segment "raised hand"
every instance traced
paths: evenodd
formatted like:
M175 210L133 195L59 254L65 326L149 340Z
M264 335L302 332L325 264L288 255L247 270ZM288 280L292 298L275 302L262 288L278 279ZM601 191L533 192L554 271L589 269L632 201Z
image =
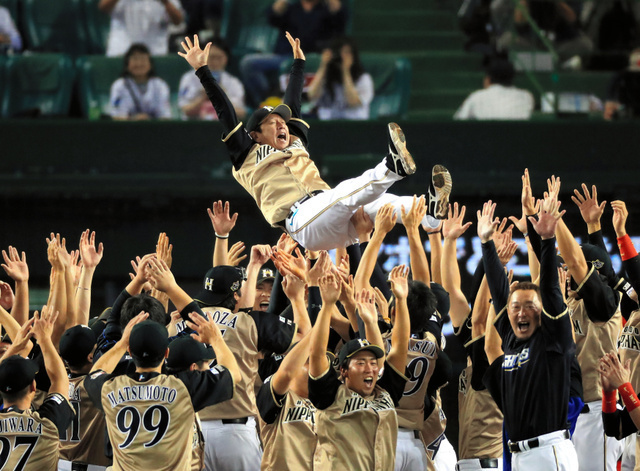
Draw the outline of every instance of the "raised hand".
M245 244L240 241L232 245L227 254L227 261L228 265L233 266L238 266L240 262L247 258L247 254L241 254L245 249Z
M235 225L238 218L238 213L234 213L231 217L230 212L230 205L228 201L224 202L220 201L214 202L211 209L207 208L207 211L216 235L222 237L227 237Z
M198 35L196 34L192 43L189 37L185 37L185 41L181 42L182 47L185 52L177 52L182 57L197 71L200 67L206 66L208 62L209 51L211 46L210 42L205 46L204 50L201 49L199 43Z
M305 56L301 48L300 41L298 38L293 38L289 32L285 33L287 39L289 42L292 48L293 54L294 59L299 59L306 60Z
M34 314L34 321L32 331L33 336L37 339L39 343L43 343L46 339L50 340L56 320L59 313L46 305L42 309L39 315L37 310Z
M422 220L426 213L426 207L425 196L421 195L419 199L414 195L411 208L406 212L404 206L401 206L401 216L403 224L407 230L413 229L417 230L419 227Z
M271 257L278 270L284 275L290 274L296 277L302 281L308 282L308 261L301 252L299 248L295 248L295 252L296 256L291 255L281 251L274 252Z
M490 200L484 203L482 211L478 210L477 213L477 232L483 244L489 241L496 230L500 221L498 217L494 218L494 214L496 206L497 205Z
M6 283L7 282L0 281L0 306L7 311L10 311L12 308L15 300L15 296L10 284Z
M319 282L320 278L331 273L333 265L330 257L327 251L320 251L319 256L314 266L309 269L308 276L308 281L310 286L317 286Z
M66 240L63 236L62 239L59 233L56 234L52 233L50 235L51 238L46 241L50 244L54 239L58 242L58 247L57 255L59 262L63 265L64 269L68 268L70 264L71 260L71 256L66 247Z
M509 233L508 241L501 244L497 251L498 256L503 266L506 266L511 259L514 255L517 249L518 245L516 242L512 241Z
M375 295L372 290L362 289L355 297L358 313L363 321L363 322L368 323L373 323L377 322L377 313L375 305Z
M375 301L376 307L377 305L378 312L382 318L388 322L390 317L389 314L389 304L383 293L382 293L378 287L374 287Z
M543 202L537 221L535 217L531 216L529 218L534 228L542 239L549 239L555 237L555 231L559 219L564 215L566 211L559 212L559 208L562 202L556 200L555 198L547 197Z
M165 261L154 258L150 258L146 270L146 277L154 288L160 291L165 292L176 284L174 276Z
M158 241L156 245L156 256L159 260L163 260L169 268L171 268L172 262L172 252L173 246L169 242L169 237L163 232L159 234Z
M466 212L466 206L462 205L461 209L456 201L453 205L453 212L450 204L449 206L448 217L443 222L442 231L444 239L449 239L453 240L459 238L472 224L472 222L463 223Z
M330 274L329 275L323 276L319 279L319 288L323 304L323 306L331 305L336 303L340 296L341 287L341 283L334 275Z
M359 207L358 209L351 218L351 222L354 226L360 242L367 242L370 238L371 233L374 227L374 223L366 212L365 212L363 207Z
M287 233L283 233L280 237L276 245L277 251L283 251L287 253L287 254L291 254L297 246L297 242L294 241Z
M392 204L385 204L377 212L374 226L375 228L375 232L381 235L385 235L392 230L396 223L397 219L394 208Z
M574 196L571 197L572 201L577 205L584 221L588 224L597 224L599 223L605 208L606 201L602 201L602 203L598 204L597 197L597 190L594 184L590 193L587 185L583 183L582 188L584 194L581 194L576 188L574 191Z
M96 250L95 237L95 231L91 231L87 228L81 235L79 246L79 251L83 266L87 269L94 269L99 264L103 257L104 249L102 242L98 243L98 247Z
M626 235L626 221L628 217L628 211L624 202L620 200L616 200L611 202L611 206L614 212L612 221L616 235L618 238Z
M398 299L405 299L408 295L408 280L409 268L404 265L400 265L393 268L389 276L389 280L391 284L391 289L394 295Z
M547 179L547 187L548 185L547 195L545 195L545 200L548 194L548 198L554 200L558 202L560 189L561 185L560 178L552 175L550 179Z
M131 332L134 326L148 319L149 314L143 311L136 316L131 319L123 331L122 336L119 342L128 347L130 338Z
M25 349L30 339L34 336L33 329L34 322L36 321L35 312L33 317L25 322L23 326L18 330L14 339L12 339L12 346L15 352L19 352Z
M64 272L65 266L62 261L60 257L60 243L56 237L52 237L51 239L47 238L46 240L48 245L47 254L48 260L53 268L59 271Z
M194 330L197 333L192 333L191 337L200 342L209 344L213 344L217 339L222 338L222 334L219 329L218 325L214 322L212 318L206 318L195 312L191 312L189 316L191 320L186 322L187 326Z
M8 253L3 249L2 254L5 263L1 264L7 275L15 281L29 281L29 271L26 259L26 255L24 251L21 253L21 257L19 257L17 249L13 246L9 246Z
M283 290L288 299L291 300L298 298L300 296L304 297L305 287L306 286L305 282L292 275L286 275L283 280L282 283Z
M528 169L525 169L522 179L521 204L526 215L530 215L535 214L536 210L536 201L532 194L530 179Z

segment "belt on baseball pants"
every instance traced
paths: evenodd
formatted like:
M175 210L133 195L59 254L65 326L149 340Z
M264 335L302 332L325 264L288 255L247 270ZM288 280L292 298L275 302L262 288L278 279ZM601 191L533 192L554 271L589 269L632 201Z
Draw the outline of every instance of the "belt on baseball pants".
M275 223L275 225L281 228L286 231L286 220L294 215L294 210L293 208L297 205L299 205L317 195L324 192L324 190L314 190L308 195L304 196L292 204L289 212L284 220Z
M226 419L221 419L221 422L224 424L245 424L248 422L248 418L246 417L242 418Z
M475 459L463 460L464 461L473 462L475 461L481 468L486 469L497 469L499 466L497 458L479 458ZM455 469L457 471L461 471L465 469L465 466L457 463Z
M72 462L72 465L71 470L74 471L87 471L88 467L88 465L84 463L80 463Z
M509 442L508 446L510 451L514 453L527 451L542 446L544 446L560 439L570 439L570 434L568 430L563 430L561 431L554 432L530 439L516 442Z

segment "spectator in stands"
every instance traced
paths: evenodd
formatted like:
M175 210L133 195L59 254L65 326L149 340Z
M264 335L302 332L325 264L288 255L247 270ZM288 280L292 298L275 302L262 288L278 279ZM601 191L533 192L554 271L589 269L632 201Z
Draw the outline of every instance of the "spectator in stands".
M177 25L183 21L184 15L179 0L100 0L98 6L101 11L111 15L111 23L106 55L110 57L123 55L133 43L143 43L148 47L152 55L164 55L168 54L169 23Z
M249 54L243 58L240 65L242 77L253 106L257 106L277 84L277 72L282 61L290 58L290 47L284 33L288 31L293 37L300 39L301 46L306 53L319 53L333 37L345 34L347 19L347 12L340 0L298 0L293 2L286 0L275 0L272 6L268 8L267 13L270 24L280 30L277 43L272 54Z
M546 50L546 46L539 37L539 33L546 37L557 51L561 60L565 61L576 56L585 56L593 51L593 42L581 29L579 18L581 10L580 1L521 0L518 6L514 8L514 1L498 0L492 7L492 13L498 22L497 18L503 18L501 25L496 25L499 36L497 43L498 50L502 51L510 47L525 49L535 49ZM504 13L513 10L513 15ZM534 22L535 28L530 22L529 17ZM515 34L511 31L515 28Z
M317 110L318 118L322 120L339 119L362 120L369 119L369 107L374 95L374 85L372 77L363 68L355 42L351 39L344 37L333 40L332 46L323 51L320 65L309 87L308 94L309 99L317 102Z
M183 9L186 17L186 26L185 35L190 36L197 34L204 38L203 33L208 32L213 35L217 32L219 25L219 21L222 16L223 0L180 0Z
M149 49L143 44L138 44L131 45L124 58L124 69L121 77L112 84L110 96L110 115L117 120L145 120L163 118L168 119L172 117L169 99L170 94L168 85L163 79L156 77Z
M530 118L534 107L535 101L533 96L529 91L520 89L513 86L513 80L515 76L515 70L513 66L508 60L499 58L491 61L487 69L487 73L484 79L484 89L473 92L463 103L454 115L454 119L461 120L525 120Z
M22 49L22 39L19 32L16 27L8 9L5 7L0 6L0 53L5 53L10 50L17 52Z
M640 48L636 48L631 53L629 57L629 68L615 74L611 81L608 92L607 101L605 102L604 117L605 120L611 120L617 118L637 118L640 114Z
M239 119L243 119L246 115L245 94L244 86L240 80L225 70L231 54L230 48L222 38L217 37L212 39L208 59L208 66L216 80L224 90L233 106ZM182 119L194 119L217 120L217 115L198 78L193 72L189 71L183 75L180 82L178 103L182 112Z

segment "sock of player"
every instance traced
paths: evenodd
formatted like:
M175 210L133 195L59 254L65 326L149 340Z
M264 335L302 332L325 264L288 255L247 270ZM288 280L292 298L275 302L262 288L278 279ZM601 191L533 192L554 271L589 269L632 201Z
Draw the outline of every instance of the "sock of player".
M624 236L617 238L617 241L622 261L628 260L634 257L638 254L628 234Z
M627 382L619 387L618 390L625 406L628 412L630 412L634 409L640 406L640 401L633 388L631 383Z
M615 412L617 408L616 406L617 390L609 391L603 391L602 406L602 413L611 413Z

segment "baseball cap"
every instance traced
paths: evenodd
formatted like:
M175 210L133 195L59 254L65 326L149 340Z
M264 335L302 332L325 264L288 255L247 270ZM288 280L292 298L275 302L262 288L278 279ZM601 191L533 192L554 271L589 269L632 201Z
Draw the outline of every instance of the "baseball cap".
M268 280L272 281L275 279L274 270L270 268L262 268L259 273L256 284L258 285L263 282Z
M204 360L215 358L215 355L210 347L208 348L202 343L197 341L188 335L174 340L169 344L169 354L167 358L166 365L171 368L187 368L192 364Z
M60 339L59 348L61 358L71 365L81 365L87 362L87 357L93 349L96 343L96 336L94 332L90 327L83 325L76 325L63 333Z
M129 343L129 351L134 358L146 360L159 360L164 357L168 344L168 332L164 326L154 321L146 320L134 326L131 332Z
M243 278L242 272L237 267L231 266L218 266L210 269L205 275L203 288L193 299L207 306L217 306L240 289Z
M252 114L247 123L246 129L250 132L256 130L269 115L276 114L282 117L286 123L291 119L291 110L287 104L280 104L275 107L269 106L264 106L258 109Z
M36 362L22 357L18 355L13 355L0 363L0 392L7 393L14 393L23 389L33 381L38 371L38 367Z
M364 339L352 339L343 345L339 353L338 358L338 364L341 365L348 359L359 352L365 350L369 350L374 354L376 358L381 358L385 355L383 349L378 346L371 344L368 340Z
M615 284L618 281L614 271L609 254L602 248L592 244L586 243L581 245L581 247L587 263L591 263L600 274L605 276L607 279Z

